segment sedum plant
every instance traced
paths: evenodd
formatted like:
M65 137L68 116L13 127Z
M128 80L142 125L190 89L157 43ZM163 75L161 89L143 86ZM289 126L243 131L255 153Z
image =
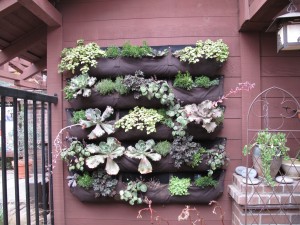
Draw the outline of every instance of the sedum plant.
M203 188L208 187L216 187L218 185L218 181L217 181L210 176L201 176L203 177L198 177L194 182L195 186Z
M210 59L214 59L219 62L224 62L228 59L229 53L229 49L227 45L220 39L216 41L215 42L209 39L205 41L204 42L200 40L196 42L196 46L194 47L189 46L184 48L185 49L178 50L173 53L174 56L180 59L180 61L187 62L191 64L194 64L200 61L201 58Z
M125 86L124 82L124 78L120 76L118 76L115 81L115 85L114 86L115 90L118 94L123 95L127 94L129 91L129 89Z
M190 178L179 178L175 176L174 176L170 179L169 184L169 190L171 195L174 196L184 196L189 195L188 188L190 187L191 183L191 182Z
M75 69L79 66L81 73L85 74L89 71L90 67L96 67L97 63L96 59L100 57L106 57L106 55L105 51L101 50L99 46L95 43L93 42L86 44L84 44L84 40L81 39L77 41L77 46L73 48L64 48L61 53L61 61L59 65L58 66L58 72L71 71L73 75L75 73Z
M85 159L89 157L91 154L90 152L86 150L81 142L77 141L73 141L70 145L70 147L68 148L64 148L61 153L61 158L65 161L67 162L68 167L69 171L76 171L76 170L80 171L84 171L84 163Z
M172 158L174 159L174 166L177 168L179 168L184 164L190 165L193 161L193 158L194 156L197 152L200 146L201 145L197 143L192 141L194 137L190 136L186 136L182 137L179 136L175 138L172 144L171 151L170 153Z
M156 144L153 148L155 152L156 152L162 156L164 157L169 154L171 150L171 146L172 146L170 142L166 140L165 141L161 141Z
M135 203L140 204L144 201L143 200L141 194L141 193L145 193L147 190L147 186L141 181L132 181L128 182L126 189L119 192L121 200L128 201L130 205L134 205Z
M77 180L77 184L80 188L81 187L85 189L88 189L92 187L93 185L93 177L88 174L90 173L84 172L85 173L81 176L82 175L78 175Z
M129 41L128 41L123 44L121 52L121 56L124 57L141 58L147 56L152 56L152 48L148 46L147 42L145 41L144 40L142 46L137 46L131 45Z
M214 79L212 80L211 81L209 77L202 75L204 76L200 76L196 77L194 83L196 87L209 88L212 86L216 86L219 85L219 79Z
M89 77L89 75L87 74L82 74L71 78L71 79L63 90L66 96L65 95L65 99L69 100L74 99L79 95L81 95L84 97L89 97L91 94L92 87L95 83L96 82L96 78L94 77Z
M191 90L194 86L193 78L192 77L188 71L185 73L181 73L181 71L178 71L178 72L174 81L173 86L176 87L188 90Z
M110 46L106 49L105 53L106 51L106 57L109 58L116 58L120 56L121 54L121 49L118 47L113 45L111 46Z
M96 91L100 93L102 95L107 95L111 94L115 92L115 83L110 79L103 79L101 80L97 83L96 83L95 87Z
M223 118L223 109L220 108L215 106L212 101L208 100L206 100L197 105L195 104L186 105L185 107L185 111L189 122L196 122L194 123L199 124L201 123L203 128L209 133L213 132L217 126L219 124L215 121L220 121L217 119Z
M95 127L88 136L89 139L94 139L98 137L100 137L106 133L109 135L110 134L114 132L115 130L113 125L106 122L104 121L107 119L114 113L113 107L107 106L107 107L103 113L101 115L101 111L98 109L86 109L85 114L86 120L83 119L79 121L83 128L89 128L95 126Z
M86 159L86 165L91 169L93 169L104 163L106 158L106 164L105 169L108 175L114 175L118 174L119 170L119 167L116 162L113 161L113 159L117 158L123 155L124 151L125 151L125 147L121 146L120 142L116 139L112 137L108 137L106 142L100 142L99 145L92 144L88 144L86 147L86 151L87 151L92 155Z
M138 170L141 174L145 174L153 172L152 171L152 166L150 162L147 158L148 158L154 161L158 161L161 159L161 155L157 153L155 153L153 149L155 145L155 143L153 139L151 139L146 141L140 140L136 143L134 147L133 146L129 146L125 152L125 155L131 158L141 159L140 160L140 162L138 166Z
M93 181L92 185L93 189L95 192L95 197L97 198L102 196L103 197L113 197L116 193L116 189L115 191L118 181L118 180L107 174L104 170L100 169L94 171L92 175Z
M120 119L115 123L115 127L124 129L125 131L126 132L134 128L135 128L142 131L146 128L146 133L149 134L156 131L156 123L160 122L163 120L163 116L156 111L158 110L152 109L147 109L143 107L139 107L137 106L131 111L126 115Z

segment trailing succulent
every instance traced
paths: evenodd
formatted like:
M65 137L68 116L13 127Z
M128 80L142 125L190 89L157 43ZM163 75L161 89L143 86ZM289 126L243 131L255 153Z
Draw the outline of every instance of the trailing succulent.
M140 204L144 201L143 200L141 194L146 192L147 190L147 186L141 181L132 181L128 182L125 190L122 190L119 192L121 200L128 201L130 205L134 205L135 203Z
M131 111L126 115L120 119L115 123L115 127L124 129L125 131L126 132L134 128L143 131L145 128L148 135L149 134L156 131L156 123L160 122L163 120L163 116L156 111L158 110L152 109L148 109L143 107L139 107L137 106Z
M173 54L174 56L179 58L181 60L179 61L187 62L191 64L194 64L200 61L201 58L210 59L214 59L219 62L224 62L228 59L229 53L229 49L227 45L220 39L214 42L209 39L205 41L204 42L200 40L196 42L196 46L194 47L189 46L184 48L180 50L175 51Z
M101 50L99 46L95 43L93 42L86 44L84 44L84 40L81 39L77 41L77 46L73 48L64 48L61 53L61 61L59 65L58 66L58 72L71 71L74 75L76 67L80 69L81 73L85 74L89 71L90 67L96 67L97 63L96 59L100 57L106 57L106 55L105 51Z
M194 137L190 136L185 136L181 137L179 136L174 139L174 140L172 144L171 151L170 153L172 158L174 159L174 165L176 168L180 168L183 164L190 165L193 161L193 156L196 154L200 147L200 144L192 141Z
M105 169L108 175L114 175L118 174L119 170L119 167L117 163L112 160L116 158L122 156L125 150L125 147L121 146L120 142L116 139L112 137L108 137L106 142L100 142L99 145L92 144L88 144L86 147L86 151L90 153L91 155L86 160L86 164L89 168L93 169L104 163L106 158L106 164Z
M92 175L93 181L92 185L93 189L95 192L95 197L97 198L102 196L103 197L113 197L116 193L116 189L115 191L118 181L118 180L107 174L104 170L100 169L94 171Z
M86 150L81 142L77 141L73 141L70 145L70 147L68 148L64 148L62 152L61 153L61 158L65 161L67 162L68 167L69 171L76 171L76 170L80 171L84 171L84 164L85 159L89 157L91 154L90 152Z
M191 182L190 178L179 178L175 176L174 176L170 179L169 184L169 190L171 195L174 196L184 196L189 195L188 188L190 187L191 183Z
M161 155L157 153L155 153L153 149L155 145L155 141L151 139L146 141L140 140L136 143L134 147L133 146L129 146L125 152L125 155L131 158L141 159L140 160L140 162L138 166L138 170L141 174L145 174L153 172L152 171L152 166L150 162L147 158L149 158L154 161L158 161L161 159Z
M215 107L215 106L212 101L208 100L206 100L197 105L195 104L186 105L185 108L184 107L189 122L194 122L197 124L202 124L202 127L205 128L208 133L210 133L214 131L218 124L219 119L224 117L223 116L223 109L219 107Z
M109 134L114 133L115 130L113 125L107 122L104 121L109 118L114 112L113 108L109 106L108 105L102 115L100 110L96 108L94 109L88 109L85 111L85 115L86 119L82 119L79 121L80 125L84 128L89 128L95 126L95 127L88 136L89 139L94 139L98 137L100 137L106 133L109 135Z
M87 74L82 74L71 78L71 79L67 84L63 91L64 91L65 95L65 99L69 100L74 99L79 95L81 95L84 97L88 97L91 95L92 87L95 83L96 82L96 78L94 77L89 77L89 75Z

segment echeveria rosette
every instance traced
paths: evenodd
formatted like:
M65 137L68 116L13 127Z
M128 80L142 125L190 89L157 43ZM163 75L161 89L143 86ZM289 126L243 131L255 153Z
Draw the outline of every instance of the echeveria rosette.
M98 137L100 137L106 133L109 135L110 134L114 133L115 131L114 125L111 124L107 122L105 123L104 121L111 116L114 112L113 108L109 106L107 106L107 107L103 113L101 115L101 111L98 109L88 109L85 111L85 115L87 120L81 120L80 122L80 126L81 124L83 128L87 128L95 126L95 127L88 136L89 139L94 139Z
M125 147L121 146L120 142L116 139L112 137L108 137L106 142L101 142L98 144L100 145L90 144L86 146L86 150L92 154L94 154L86 159L86 164L89 168L93 169L97 167L101 164L105 163L105 158L106 160L106 164L105 169L108 175L114 175L118 174L119 170L119 166L112 160L121 156L122 156L125 150Z
M154 161L158 161L161 159L161 155L157 153L155 153L153 149L155 145L155 141L151 139L146 141L140 140L135 144L135 147L131 146L129 146L125 152L125 155L131 158L141 159L138 166L138 170L141 174L145 174L153 172L152 171L152 166L150 162L147 158L147 157Z

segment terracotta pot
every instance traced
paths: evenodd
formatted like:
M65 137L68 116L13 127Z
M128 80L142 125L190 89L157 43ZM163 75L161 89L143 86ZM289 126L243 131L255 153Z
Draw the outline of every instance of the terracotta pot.
M18 175L19 179L24 179L25 177L25 161L23 160L18 160ZM29 159L28 164L29 168L29 172L31 171L32 165L32 161L33 163L32 159ZM12 167L14 167L14 161L12 161Z
M294 159L296 158L292 158L289 160L283 160L282 164L282 168L285 173L285 175L291 177L295 178L299 178L300 176L300 160Z

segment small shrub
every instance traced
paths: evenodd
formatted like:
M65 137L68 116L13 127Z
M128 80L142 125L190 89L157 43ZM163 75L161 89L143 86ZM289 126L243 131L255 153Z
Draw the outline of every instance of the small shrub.
M200 177L196 179L194 183L195 183L195 185L202 188L209 187L216 187L218 185L218 181L214 180L211 176L202 176L204 177Z
M179 71L174 81L174 87L183 88L181 89L191 90L193 87L193 81L192 77L189 72L183 73L180 72L182 71Z
M128 93L129 91L129 89L125 86L123 82L124 78L120 76L118 76L115 81L115 91L121 95L124 95Z
M95 87L98 92L102 95L107 95L112 94L115 90L115 83L110 79L102 79L104 80L99 81L96 85Z
M73 116L72 117L71 122L75 124L79 123L81 120L86 120L85 111L86 110L79 110L81 111L77 111L73 112Z
M131 45L129 41L123 44L121 52L121 56L124 57L141 58L145 56L150 56L152 55L152 51L151 47L148 46L146 41L144 41L142 46L137 46Z
M206 76L200 76L195 78L195 82L194 82L196 87L209 88L209 87L219 85L219 79L210 80L210 78Z
M121 49L119 47L112 45L114 46L109 46L106 50L106 57L109 58L116 58L120 56L121 54Z
M176 195L178 196L182 196L189 195L188 188L189 188L191 183L190 178L181 178L181 179L175 176L174 176L170 179L169 186L169 190L172 196Z
M171 151L171 146L172 146L170 142L168 141L161 141L157 143L154 147L154 151L163 156L164 158L168 153L169 155L170 149Z
M92 187L93 185L93 180L92 175L91 177L88 173L84 173L82 176L78 176L77 180L77 184L80 188L81 187L85 189L88 189Z

